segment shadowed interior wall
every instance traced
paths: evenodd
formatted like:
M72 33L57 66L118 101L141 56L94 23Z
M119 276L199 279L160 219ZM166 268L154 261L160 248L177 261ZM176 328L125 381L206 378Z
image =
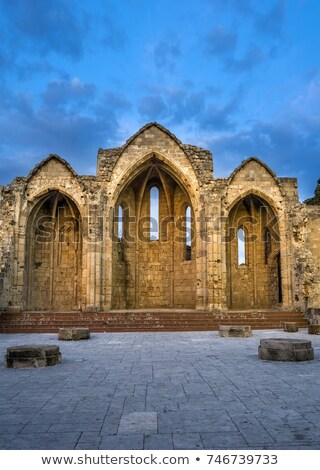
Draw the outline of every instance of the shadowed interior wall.
M72 310L79 309L81 300L80 292L81 266L81 250L80 215L74 203L67 197L56 191L52 191L49 195L45 196L36 206L31 213L28 226L27 255L28 274L27 285L27 309L42 310Z
M262 198L252 194L240 200L229 213L226 249L227 251L228 307L234 309L269 308L281 304L282 300L279 232L277 219L273 210ZM241 228L245 234L244 243L245 247L244 260L239 257Z
M186 260L186 240L185 213L186 207L190 205L190 199L186 192L176 179L163 169L157 159L152 159L149 163L130 184L125 187L119 197L115 212L117 215L119 206L123 207L123 238L115 237L113 245L113 308L195 308L196 302L195 241L192 245L191 252L191 259ZM159 221L150 221L151 205L151 190L154 186L158 189L159 201ZM151 239L150 227L158 222L158 239ZM115 218L115 233L117 233L117 222Z

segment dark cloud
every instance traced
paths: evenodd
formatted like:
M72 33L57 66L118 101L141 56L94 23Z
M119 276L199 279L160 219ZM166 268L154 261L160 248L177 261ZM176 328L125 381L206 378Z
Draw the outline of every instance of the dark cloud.
M236 110L238 106L236 100L232 100L224 106L219 107L212 104L208 105L203 114L200 116L199 127L208 130L212 130L217 131L222 130L231 129L235 127L235 123L232 119L232 113Z
M315 78L319 75L319 71L317 67L315 66L311 66L313 67L308 68L304 74L303 73L303 78L307 81L313 80Z
M283 23L285 15L286 4L286 0L276 0L270 10L265 13L257 13L254 26L256 32L266 35L270 36L274 39L277 38L281 38L283 33Z
M2 37L1 32L0 35L0 78L3 79L4 77L4 72L10 67L13 62L13 60L8 51L4 46L5 43Z
M210 55L223 56L233 54L237 44L237 35L235 32L227 30L224 26L219 25L214 28L211 32L206 35L205 40L205 52Z
M219 14L225 14L228 16L235 13L237 14L237 17L246 18L253 16L255 16L255 6L256 0L203 0L201 1L206 2L209 8L211 7L214 12L215 16L219 16Z
M143 119L150 121L161 119L168 115L168 109L162 97L158 95L149 95L142 98L138 106L138 110Z
M212 138L208 145L213 149L216 156L215 165L217 172L216 176L229 176L225 172L228 167L229 173L245 159L250 156L258 156L274 170L278 176L289 177L297 177L299 182L299 190L301 201L311 196L317 180L320 176L320 162L318 157L320 150L319 130L310 129L297 119L291 120L283 118L274 122L255 122L246 130L237 130L231 133L218 135ZM313 171L309 172L311 167Z
M73 78L69 80L56 80L50 81L43 96L44 104L49 107L56 107L65 105L71 103L75 103L79 107L85 106L94 98L96 90L95 86L92 84L83 83L79 78Z
M98 95L93 85L83 82L78 79L64 80L58 80L49 82L43 95L39 97L26 93L10 92L6 89L0 91L0 133L2 137L0 145L0 158L1 184L7 184L13 176L26 175L37 162L50 153L56 153L67 159L78 173L94 173L95 157L98 147L116 146L119 142L119 119L131 105L125 96L107 91L102 97Z
M128 39L125 29L122 28L121 25L116 23L111 16L105 15L103 19L103 31L104 31L102 39L102 44L107 47L117 52L124 50L127 43Z
M197 92L199 93L195 93L187 94L187 95L184 101L184 106L181 106L180 110L182 114L180 112L180 119L181 121L183 116L185 112L188 119L192 118L192 117L202 113L205 108L205 100L206 96L204 92ZM210 92L210 95L212 95L212 92ZM179 117L179 113L178 116L176 117Z
M174 89L163 89L154 94L143 97L140 103L138 110L143 118L149 121L165 119L167 126L173 126L188 122L193 121L199 129L229 129L234 127L232 120L232 115L237 109L241 99L241 93L237 92L235 97L231 98L226 104L219 106L212 103L212 98L217 96L217 92L213 90L207 90L199 92L189 92L189 89L180 88Z
M125 96L118 93L107 91L104 96L102 100L103 101L99 101L99 106L103 106L105 108L111 109L119 111L120 110L128 110L132 107L131 103Z
M88 116L69 113L57 112L48 113L41 110L32 115L13 113L9 115L7 121L1 124L1 133L5 132L6 136L2 145L2 151L5 156L1 158L2 167L1 176L1 184L7 184L10 177L20 175L26 175L35 164L50 153L57 153L67 160L80 173L94 173L94 158L98 147L114 145L118 135L119 125L115 113L97 116ZM11 145L15 138L15 153L12 153ZM16 122L14 127L12 121Z
M269 0L266 2L259 2L256 0L215 0L215 7L224 12L227 8L231 9L231 14L236 14L238 18L245 19L247 22L247 27L251 29L251 25L255 34L270 36L274 39L278 39L282 37L283 33L285 16L286 12L287 0ZM249 27L249 22L252 23Z
M85 15L81 9L77 8L77 2L72 0L68 1L60 0L34 0L30 1L22 0L2 0L2 11L4 16L2 19L2 25L5 29L7 37L7 46L9 42L10 52L14 51L17 54L26 51L39 55L42 57L47 55L52 52L75 59L79 59L83 55L84 47L84 40L88 27L88 23Z
M261 63L262 63L265 57L261 49L257 45L254 44L250 45L245 54L242 58L238 59L234 58L230 58L226 59L224 67L226 71L233 73L243 73L251 71L254 68Z
M225 0L225 7L230 9L230 15L234 17L233 25L232 29L223 25L218 25L204 37L204 51L206 54L220 59L223 70L232 73L245 73L251 71L265 61L270 60L275 60L281 52L282 43L278 40L283 40L284 34L284 23L286 8L286 0L271 0L265 4L247 0ZM220 0L217 1L221 11L222 7ZM254 43L251 41L254 37Z
M56 76L61 76L65 75L63 71L57 67L53 65L48 61L43 59L41 60L21 59L19 63L15 64L15 69L17 76L17 78L21 81L29 80L34 77L42 76L46 76L52 74Z
M206 104L206 100L210 93L202 92L191 92L187 89L175 88L177 89L171 89L165 90L165 98L169 115L169 125L179 124L191 120L197 120L205 108Z
M157 68L161 69L165 69L171 72L175 70L176 66L176 62L178 58L181 54L180 45L178 40L174 38L169 39L171 40L162 40L155 46L154 51L154 57Z

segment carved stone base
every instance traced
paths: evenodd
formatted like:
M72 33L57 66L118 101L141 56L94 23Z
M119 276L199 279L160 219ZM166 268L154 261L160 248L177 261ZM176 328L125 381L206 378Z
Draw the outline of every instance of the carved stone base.
M316 335L320 335L320 325L318 324L312 324L310 325L309 325L308 329L308 333L311 334Z
M314 359L314 351L312 347L311 341L305 340L286 339L280 338L276 338L272 339L264 339L260 340L260 345L258 351L259 358L263 360L278 361L306 361Z
M219 325L219 335L222 337L242 337L244 338L252 336L251 326L242 326L244 325L237 326L223 325Z
M15 346L7 348L7 353L5 356L5 366L8 368L34 368L51 366L56 365L61 363L61 354L58 346L46 345L24 345L20 346Z
M284 325L284 331L294 333L294 332L298 332L298 328L297 323L293 322L285 322Z
M72 340L74 341L88 339L90 338L90 333L89 328L60 328L59 331L59 340L68 340L68 341Z

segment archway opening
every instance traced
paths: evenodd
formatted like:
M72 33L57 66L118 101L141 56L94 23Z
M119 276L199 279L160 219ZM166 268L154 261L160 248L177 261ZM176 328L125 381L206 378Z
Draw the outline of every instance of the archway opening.
M81 224L80 214L74 202L69 198L58 191L51 191L39 201L30 213L27 232L27 257L26 302L28 310L51 310L55 311L70 310L77 310L81 308L81 263L82 247Z
M227 262L227 300L228 308L235 309L271 308L280 305L282 301L282 295L280 265L280 243L278 219L274 210L264 199L254 194L249 194L234 205L228 216L226 244Z
M123 257L121 261L117 254L119 241L114 238L112 285L112 305L114 309L125 308L196 308L196 257L191 254L195 252L195 241L193 236L193 214L191 200L183 184L156 157L151 157L149 161L141 167L140 172L124 186L118 198L115 209L115 215L119 206L123 206L123 236L122 241Z

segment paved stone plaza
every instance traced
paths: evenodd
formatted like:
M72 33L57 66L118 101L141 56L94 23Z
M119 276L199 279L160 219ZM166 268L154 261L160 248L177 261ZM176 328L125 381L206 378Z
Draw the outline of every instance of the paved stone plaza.
M53 367L37 369L7 369L2 365L0 369L0 449L314 449L320 449L320 336L308 335L306 330L291 334L278 330L266 331L254 331L252 338L222 338L215 332L139 333L94 333L89 341L59 342L55 334L26 334L0 335L2 359L8 346L25 344L59 344L63 363ZM289 363L262 361L257 358L260 339L269 337L310 339L314 347L315 359L307 362Z

